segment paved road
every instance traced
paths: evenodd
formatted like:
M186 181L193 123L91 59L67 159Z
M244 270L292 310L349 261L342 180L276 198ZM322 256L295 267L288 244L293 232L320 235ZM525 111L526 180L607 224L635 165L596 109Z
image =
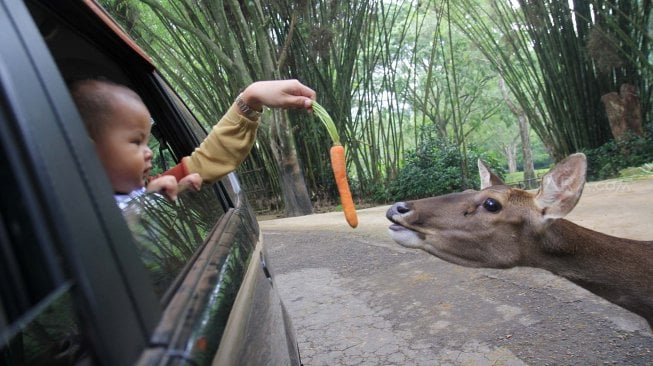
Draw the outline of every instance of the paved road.
M359 210L360 226L350 230L340 212L260 222L270 259L275 271L276 283L297 330L304 365L653 365L653 335L643 319L599 298L567 281L537 269L521 268L506 270L472 269L449 264L420 251L405 249L394 243L387 234L388 223L383 216L388 206ZM607 192L603 189L589 187L570 219L586 226L597 223L612 222L603 232L627 231L625 235L636 239L653 238L653 232L650 224L653 213L651 205L631 217L618 210L605 213L604 207L612 207L607 200L610 193L618 193L618 204L642 206L641 197L653 195L653 179L642 183L623 183L620 192ZM623 229L618 220L628 221L630 230ZM645 220L646 224L636 224L636 219Z

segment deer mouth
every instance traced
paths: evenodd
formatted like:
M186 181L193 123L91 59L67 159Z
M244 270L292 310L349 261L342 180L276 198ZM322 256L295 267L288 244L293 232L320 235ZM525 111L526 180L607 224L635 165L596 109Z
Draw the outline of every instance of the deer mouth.
M388 227L388 232L392 239L400 245L409 248L415 248L420 249L424 247L425 235L422 233L409 228L402 223L407 215L410 215L409 209L406 203L401 202L392 206L386 213L386 218L393 223Z
M394 223L389 226L389 230L394 231L407 230L409 230L400 225L398 224Z
M409 248L422 248L425 238L424 234L415 231L405 227L395 222L389 226L388 231L391 238L400 245Z

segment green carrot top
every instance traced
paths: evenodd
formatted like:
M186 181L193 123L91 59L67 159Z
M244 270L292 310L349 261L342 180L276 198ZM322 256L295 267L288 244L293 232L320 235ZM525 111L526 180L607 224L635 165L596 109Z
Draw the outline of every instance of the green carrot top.
M340 145L340 139L335 125L332 119L324 108L320 104L313 100L312 105L313 111L322 122L326 128L331 138L334 145Z

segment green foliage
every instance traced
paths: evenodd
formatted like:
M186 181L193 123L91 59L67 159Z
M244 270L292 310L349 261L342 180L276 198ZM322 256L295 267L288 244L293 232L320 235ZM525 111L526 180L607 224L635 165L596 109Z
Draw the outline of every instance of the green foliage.
M565 1L490 1L491 7L485 7L478 0L462 0L454 3L458 6L456 22L492 63L501 75L521 108L529 118L529 122L555 159L560 159L579 149L594 148L607 142L611 138L609 125L601 99L603 95L620 89L623 84L634 84L641 99L643 120L648 120L651 109L651 77L649 24L652 13L650 3L633 0L614 2L573 1L573 5Z
M446 1L354 1L344 2L317 0L297 2L267 1L224 2L181 0L100 0L146 50L201 120L211 123L228 108L238 91L253 80L273 78L296 78L315 89L319 99L333 119L347 152L347 166L352 178L352 192L360 199L382 202L390 198L389 180L399 195L398 180L420 176L443 191L463 184L450 183L477 174L471 151L466 159L472 168L455 172L463 158L441 165L441 170L431 177L419 166L420 126L436 124L439 137L455 143L454 151L464 151L471 142L486 151L516 146L516 126L501 127L515 118L504 103L496 78L504 79L512 100L528 115L530 125L540 138L533 145L535 167L549 166L549 153L556 160L582 148L596 148L611 138L600 97L628 82L638 89L643 120L649 120L653 98L651 90L650 31L651 5L647 2L632 0L613 2L574 1L572 10L568 2L544 1L491 2L474 0ZM308 191L321 200L337 201L327 154L330 142L323 127L303 111L289 111L290 123L271 112L264 115L257 144L239 170L244 188L259 192L265 202L275 202L295 191L283 178L284 155L293 155L294 143ZM615 174L624 156L608 157L609 145L595 153L605 171Z
M473 146L468 147L465 158L458 147L447 140L429 135L425 137L418 147L406 152L405 164L394 181L390 183L385 193L386 199L391 201L421 198L440 195L470 188L479 188L481 182L478 176L477 159L482 159L498 176L503 176L504 171L500 162L494 155L479 152L477 148ZM465 165L471 181L466 182L462 169L463 161L467 161Z
M637 167L653 161L653 123L649 123L646 127L647 132L644 137L634 134L630 134L618 141L612 140L605 144L595 149L590 149L583 151L586 155L588 159L588 164L587 179L590 181L600 180L618 177L620 170L630 167Z
M517 172L511 173L507 173L505 177L504 178L504 182L509 185L514 184L516 184L523 181L524 179L524 173L523 171L519 171ZM539 183L539 178L540 178L547 173L550 169L551 168L545 168L543 169L536 169L534 173L535 173L535 175L538 179L538 185Z
M642 177L653 176L653 162L651 163L647 163L641 166L637 167L632 167L624 169L620 171L620 178L636 179Z

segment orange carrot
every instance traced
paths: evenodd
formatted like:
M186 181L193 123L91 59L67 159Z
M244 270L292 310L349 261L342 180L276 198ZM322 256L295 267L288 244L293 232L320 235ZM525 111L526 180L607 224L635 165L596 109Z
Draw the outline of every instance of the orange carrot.
M341 200L343 212L348 223L352 228L356 228L358 224L358 220L356 210L353 202L352 195L350 191L346 173L346 164L344 148L341 143L334 123L324 108L314 100L311 107L315 113L323 123L327 130L332 140L333 145L330 150L330 156L332 168L334 176Z
M352 195L350 191L346 173L345 154L344 147L341 145L333 145L330 150L330 156L332 168L339 193L342 207L347 222L352 228L356 228L358 224L358 220L356 210L353 202Z

